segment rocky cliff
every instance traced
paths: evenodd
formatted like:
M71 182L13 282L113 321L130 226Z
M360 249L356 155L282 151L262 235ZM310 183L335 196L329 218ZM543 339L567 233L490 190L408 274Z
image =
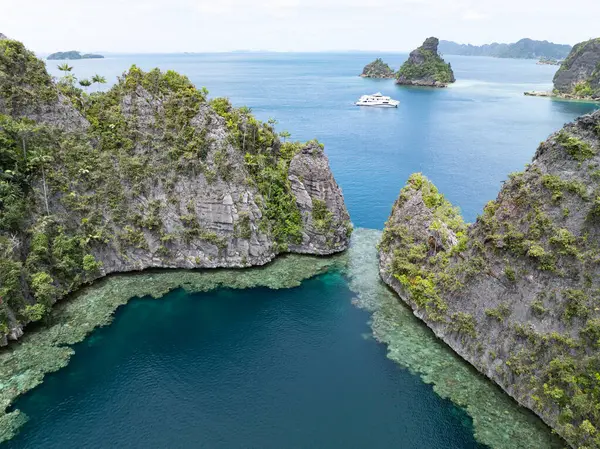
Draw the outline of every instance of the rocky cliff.
M377 58L376 60L366 65L363 70L361 77L372 78L395 78L395 72L391 69L389 65L384 62L381 58Z
M439 41L436 37L431 37L426 39L422 46L416 49L411 52L408 59L402 66L397 74L396 83L402 85L409 85L435 87L447 87L448 84L455 82L455 78L452 70L450 64L445 62L438 53L438 47Z
M433 184L420 174L412 175L395 203L380 245L380 275L433 331L459 354L518 401L539 415L574 447L600 447L600 268L600 111L567 125L540 145L532 162L524 172L510 174L496 200L489 202L474 224L467 226L456 209L439 193Z
M0 40L0 344L20 336L25 323L42 319L55 301L84 284L111 273L158 267L204 268L261 266L285 251L323 255L341 251L347 248L351 226L341 191L332 174L321 143L281 142L272 125L255 120L248 108L234 108L224 97L208 101L206 89L197 90L187 78L171 71L165 73L156 69L146 73L134 66L107 92L88 95L76 87L74 78L68 75L56 84L47 74L44 64L18 42Z
M575 45L569 55L563 62L554 77L554 89L556 94L573 95L580 98L595 98L600 99L600 37Z

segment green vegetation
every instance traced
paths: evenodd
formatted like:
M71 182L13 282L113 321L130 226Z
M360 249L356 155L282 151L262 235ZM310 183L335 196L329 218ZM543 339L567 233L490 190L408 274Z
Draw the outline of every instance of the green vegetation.
M544 187L552 192L552 199L556 202L560 201L563 197L564 191L580 196L583 200L587 198L587 189L585 185L578 181L566 181L555 175L546 174L541 177L542 184ZM568 216L568 209L567 214Z
M477 334L475 328L475 321L472 315L463 312L459 312L452 315L451 318L450 326L454 331L464 335L472 338L476 338Z
M277 251L287 251L288 245L301 243L303 222L288 177L290 161L305 146L298 142L281 142L274 129L274 120L264 123L253 117L249 108L233 108L226 99L218 98L208 102L206 89L198 89L184 76L172 71L162 72L157 69L145 72L133 65L108 92L87 93L84 89L107 81L100 75L78 80L67 62L58 66L64 75L55 85L40 61L19 42L0 39L0 107L4 113L0 115L0 329L5 334L10 326L40 319L49 313L53 304L68 293L102 275L105 268L102 261L108 252L126 263L143 251L165 257L170 255L176 241L207 247L208 257L223 257L231 238L251 239L253 231L274 239ZM251 191L263 217L253 230L249 211L238 205L238 218L229 232L215 231L202 221L202 215L193 201L181 205L180 184L203 188L207 184L236 182ZM59 100L62 108L73 107L90 123L88 127L61 113L52 120L66 120L68 126L53 126L21 117L52 110ZM313 217L317 229L326 233L333 226L331 213L316 199ZM217 138L210 130L224 126L227 132Z
M507 265L504 270L504 273L508 281L512 282L512 283L516 282L517 277L516 273L514 269L508 265Z
M578 161L584 161L591 158L595 155L595 152L589 144L583 141L563 130L561 130L557 135L556 140L567 152L571 156Z
M447 237L446 232L452 232L459 241L454 247L438 247L429 236L412 234L406 225L386 226L379 248L385 250L394 249L391 273L406 290L419 309L423 309L432 320L445 320L448 306L442 298L442 291L461 287L456 282L459 271L467 276L482 268L475 263L462 265L455 271L446 270L450 257L455 258L466 246L466 226L458 210L452 206L429 180L419 173L412 175L400 193L399 198L394 208L401 207L413 194L418 193L431 214L431 222L430 229L432 234L439 235L443 242Z
M361 75L362 77L377 78L393 78L395 74L388 64L385 63L381 58L377 58L376 60L372 62L365 66Z
M524 172L511 174L505 183L496 201L489 201L475 225L461 230L463 238L452 236L453 220L436 219L434 215L441 194L417 174L401 192L385 229L380 246L387 271L399 283L389 282L420 316L440 335L459 334L448 338L454 343L459 342L459 353L484 372L493 372L496 380L522 403L528 403L537 414L556 422L555 428L574 447L591 449L600 447L600 377L600 324L599 320L600 288L597 281L598 263L600 256L596 226L600 215L600 192L598 186L596 145L585 132L595 132L598 123L588 123L567 127L543 145L537 156L539 160ZM479 308L486 307L483 320Z
M431 78L437 82L446 84L454 82L454 76L450 64L445 62L437 53L429 50L419 50L424 59L423 63L415 64L408 61L404 63L397 73L397 77L402 77L408 80L417 80Z
M325 234L331 233L331 229L333 222L333 215L328 209L325 201L316 198L312 200L313 206L312 215L314 223L315 228L319 231Z
M589 82L590 81L584 81L575 85L573 89L574 94L583 97L591 97L594 93L594 92Z
M563 292L563 296L566 300L563 314L563 318L568 321L570 321L575 317L580 317L584 318L588 316L589 312L589 306L588 308L589 299L585 293L581 290L570 289Z
M438 53L438 48L439 40L433 36L424 41L423 45L411 52L408 59L401 67L396 76L398 84L418 84L442 87L455 81L454 75L450 64L445 62Z
M15 115L24 110L37 111L42 105L58 100L57 90L54 86L50 77L46 72L44 63L35 57L34 53L29 51L19 42L3 38L0 42L0 96L4 101L8 114Z
M541 299L537 299L532 302L531 307L532 310L535 315L539 317L543 316L547 311L547 310L544 306L543 300Z
M414 373L420 375L424 382L431 384L437 394L454 402L466 410L473 420L475 439L488 447L498 449L515 449L515 441L521 449L564 449L565 443L554 436L545 425L525 408L520 406L485 377L476 372L450 349L414 315L413 311L399 301L398 296L380 281L378 261L375 245L381 238L381 233L376 230L357 229L348 253L350 289L357 294L356 304L373 314L370 323L375 338L386 345L389 358ZM477 334L477 341L484 341L488 334L487 330ZM460 338L464 334L456 334Z
M518 338L511 346L510 356L506 362L509 373L504 380L521 386L517 396L535 402L534 410L542 415L557 407L562 411L559 416L557 428L566 439L577 447L600 447L600 440L594 429L600 425L600 415L598 408L600 387L600 359L596 350L600 329L598 325L598 288L593 274L598 252L597 242L590 236L592 223L586 225L580 230L572 227L571 214L590 209L590 216L595 219L595 203L590 204L585 177L580 176L567 180L553 174L544 174L533 168L524 173L513 175L503 188L499 201L486 206L483 216L479 218L479 230L495 255L507 257L516 272L518 267L528 271L532 268L523 257L536 260L538 269L551 272L558 285L565 284L573 287L550 290L551 280L531 303L531 323L541 320L547 323L556 320L569 331L565 335L555 332L540 334L530 322L515 326L514 331ZM557 136L557 142L577 164L596 156L592 146L563 130ZM501 321L503 316L499 309L486 310L487 315ZM544 189L551 192L553 201L549 202L544 195ZM559 207L558 201L569 201L569 207ZM579 339L572 338L570 334L579 329ZM590 171L596 166L591 163ZM539 279L549 279L539 275Z
M302 149L303 145L298 142L286 142L280 143L271 123L263 123L255 119L248 108L234 109L226 98L218 98L211 101L211 105L216 112L226 120L227 126L231 133L230 138L233 145L240 151L244 153L245 165L259 191L265 200L265 213L271 232L281 251L287 251L289 243L298 244L302 242L302 218L291 190L291 186L288 176L289 165L293 157Z
M485 310L486 315L497 320L501 322L505 320L511 313L510 307L504 303L495 308Z
M246 240L250 239L252 235L251 222L250 218L247 212L240 212L238 221L235 224L235 233L238 238L246 239Z
M600 48L600 38L596 38L576 44L568 56L563 62L554 77L555 92L558 93L572 95L583 99L600 97L600 62L598 58L598 52Z

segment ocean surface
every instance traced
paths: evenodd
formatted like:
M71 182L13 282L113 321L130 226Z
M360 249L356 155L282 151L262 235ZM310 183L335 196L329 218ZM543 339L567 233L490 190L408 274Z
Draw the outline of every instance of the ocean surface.
M135 299L117 311L113 325L99 329L76 347L72 362L15 403L30 419L17 437L4 445L13 448L95 448L108 447L155 448L383 448L422 449L483 448L475 441L471 419L466 412L440 397L422 379L386 358L386 348L370 338L369 314L351 304L354 295L342 273L332 272L304 282L301 287L285 290L258 289L192 294L177 289L160 300ZM357 77L364 65L379 56L396 68L407 56L400 54L272 54L234 53L230 54L118 55L101 60L70 61L75 75L81 78L97 73L113 80L133 63L143 68L173 69L187 75L196 85L208 87L211 96L228 96L236 106L248 105L260 119L277 118L279 130L288 130L296 140L319 139L324 145L356 226L381 229L397 195L410 173L423 171L472 222L487 201L494 198L508 173L524 168L541 140L575 117L595 109L591 104L524 97L524 90L548 90L556 67L536 65L534 61L448 56L459 81L445 91L396 87L391 80L367 80ZM399 109L364 109L352 105L360 95L379 91L401 101ZM58 77L55 60L47 66Z
M393 202L410 174L419 170L428 176L453 203L461 208L466 219L473 221L487 201L495 198L508 173L521 170L530 161L539 143L575 117L591 111L596 107L589 103L554 101L547 98L524 97L523 92L530 90L551 90L556 66L538 65L532 60L515 60L481 57L447 56L459 81L447 89L408 88L396 86L392 80L370 80L359 78L363 66L380 56L396 70L406 58L406 54L371 54L363 53L329 54L228 53L224 54L138 55L113 56L106 59L70 61L76 76L86 78L98 73L113 81L134 63L145 70L156 67L175 70L186 75L198 86L207 87L211 97L228 96L235 106L248 105L259 119L278 119L278 129L290 132L295 140L317 139L324 144L337 180L341 186L353 221L358 227L383 228ZM371 109L358 107L353 104L360 96L379 91L401 101L398 109ZM58 77L57 61L48 61L49 72Z

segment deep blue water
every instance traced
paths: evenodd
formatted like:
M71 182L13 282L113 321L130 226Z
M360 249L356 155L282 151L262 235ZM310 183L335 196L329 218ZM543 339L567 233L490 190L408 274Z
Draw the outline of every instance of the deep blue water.
M341 276L335 273L305 282L301 287L289 290L218 291L210 294L190 295L178 290L159 301L136 299L118 311L113 325L99 330L77 347L70 366L48 377L44 384L16 403L32 419L6 447L21 448L139 447L274 448L376 448L429 449L476 448L470 420L461 410L436 396L431 387L385 358L385 348L363 335L369 333L368 315L351 305L352 294ZM398 88L391 82L359 79L363 65L380 55L396 68L406 55L333 54L213 54L209 55L131 55L72 62L76 76L85 77L97 72L112 80L134 62L146 70L155 66L182 72L199 86L206 86L213 96L229 96L235 105L249 105L261 119L274 118L297 139L319 138L326 146L335 175L342 188L355 225L382 229L392 204L410 173L422 170L472 221L487 200L494 198L507 174L529 162L538 143L569 120L592 109L592 105L523 97L522 91L548 89L555 68L524 61L449 56L459 81L447 90ZM398 110L361 109L352 104L360 95L380 91L402 101Z
M91 338L75 347L77 354L67 368L48 377L44 384L16 404L33 418L7 446L13 448L240 448L331 448L476 449L468 417L448 401L440 399L429 387L385 357L385 347L362 335L368 333L367 314L351 305L352 294L339 274L329 274L305 282L301 288L277 291L258 289L243 291L221 290L215 293L190 295L178 290L159 300L136 299L118 311L113 325L96 331Z
M422 170L453 203L461 208L466 218L472 222L488 200L495 198L502 182L508 173L522 169L531 159L538 144L572 118L595 109L591 104L526 97L522 93L527 90L550 90L556 66L536 65L535 61L453 56L445 57L452 63L458 83L445 90L398 87L390 80L366 80L357 76L365 64L380 56L396 69L407 57L402 54L276 54L235 53L200 55L138 55L116 56L103 60L73 61L74 74L83 78L98 72L112 81L134 63L144 69L173 69L187 75L196 85L207 87L211 96L228 96L236 106L248 105L260 119L276 118L279 122L278 129L290 131L293 139L304 140L317 138L325 144L335 176L342 187L354 223L361 227L382 228L395 198L411 173ZM402 102L397 110L365 109L353 105L360 95L380 91ZM47 64L52 73L59 76L55 60Z

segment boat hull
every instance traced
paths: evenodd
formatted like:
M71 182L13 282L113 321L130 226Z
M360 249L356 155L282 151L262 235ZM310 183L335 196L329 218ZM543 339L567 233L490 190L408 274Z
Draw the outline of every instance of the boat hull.
M356 106L368 107L373 108L396 108L399 106L396 104L367 104L355 103Z

